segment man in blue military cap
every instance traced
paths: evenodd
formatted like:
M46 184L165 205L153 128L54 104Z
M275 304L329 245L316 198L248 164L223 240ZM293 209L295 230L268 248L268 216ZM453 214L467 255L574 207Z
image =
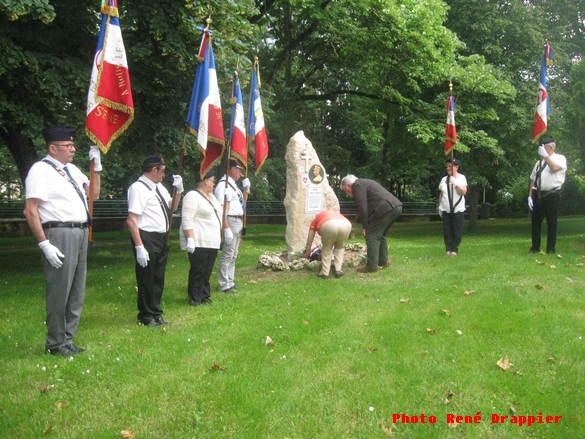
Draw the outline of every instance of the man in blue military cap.
M47 156L32 166L26 179L26 199L24 212L30 229L36 238L43 253L41 257L46 283L46 323L48 331L45 346L46 351L52 355L71 356L85 351L73 344L83 308L86 280L88 237L88 227L91 223L87 198L89 187L89 179L72 163L76 150L74 142L75 129L63 126L45 128L42 133L46 142ZM99 149L95 146L91 146L89 156L94 162L95 183L94 188L94 199L99 198L101 162Z

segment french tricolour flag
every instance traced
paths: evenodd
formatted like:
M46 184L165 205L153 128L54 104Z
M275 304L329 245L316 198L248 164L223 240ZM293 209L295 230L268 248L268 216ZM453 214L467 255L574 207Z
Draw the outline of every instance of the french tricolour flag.
M133 120L134 116L134 108L127 61L121 31L118 12L117 0L104 0L101 7L102 17L101 26L91 76L87 102L86 133L94 143L98 145L102 152L107 153L113 141L123 133Z
M553 52L552 48L546 43L544 47L544 52L542 56L540 76L539 84L537 94L537 98L535 112L535 117L532 138L533 143L537 142L540 137L547 131L548 120L550 112L550 107L547 90L547 65L552 65Z
M250 100L248 114L248 147L250 154L255 158L255 173L257 174L267 157L269 149L268 144L264 118L261 104L260 91L259 62L256 56L253 68L251 79L251 85Z
M232 95L231 99L232 109L230 128L231 150L230 156L236 157L247 169L248 153L247 153L246 130L244 116L243 102L238 73L234 71L232 87Z
M202 61L196 72L193 89L186 121L192 134L197 137L197 143L202 155L201 160L200 172L201 176L205 175L213 166L221 160L225 146L225 137L223 129L222 112L213 52L211 42L211 33L209 29L198 28L202 33L202 40L199 53L199 57Z
M449 96L446 103L446 107L447 117L445 135L445 147L444 145L445 154L448 154L453 148L457 142L457 136L455 118L455 100L453 96Z

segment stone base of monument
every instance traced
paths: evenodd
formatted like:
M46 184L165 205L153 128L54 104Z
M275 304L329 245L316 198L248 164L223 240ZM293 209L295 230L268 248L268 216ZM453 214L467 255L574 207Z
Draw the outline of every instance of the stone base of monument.
M310 261L303 257L303 252L288 252L286 249L279 252L266 252L259 257L257 269L270 269L274 271L297 271L302 270L319 271L321 265L321 261ZM353 244L347 244L345 247L343 269L353 268L363 264L367 258L367 249L365 245L358 243Z

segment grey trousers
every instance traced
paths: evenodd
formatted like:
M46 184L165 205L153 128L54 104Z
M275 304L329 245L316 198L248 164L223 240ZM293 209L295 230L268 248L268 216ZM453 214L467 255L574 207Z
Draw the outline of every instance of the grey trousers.
M76 334L80 319L84 302L87 266L88 229L74 228L53 228L45 230L46 238L65 255L62 268L53 268L48 261L43 253L41 257L46 284L46 323L48 331L45 345L46 349L54 349L70 343Z
M232 243L228 245L224 242L222 248L222 252L218 266L218 276L219 290L222 291L228 290L234 286L235 268L236 259L238 254L238 250L241 239L241 234L243 227L243 219L231 217L227 217L228 224L234 236Z

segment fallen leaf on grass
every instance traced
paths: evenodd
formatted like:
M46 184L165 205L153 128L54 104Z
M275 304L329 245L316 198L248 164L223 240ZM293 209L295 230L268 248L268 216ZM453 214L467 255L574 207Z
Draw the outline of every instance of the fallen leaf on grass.
M558 254L557 253L557 258L562 259L563 258L562 255Z
M378 348L367 348L368 352L371 354L376 351L378 351Z
M454 285L454 288L457 289L459 287L456 285Z
M576 266L581 267L585 265L582 263L577 263Z
M449 390L448 391L447 395L444 401L444 404L448 404L450 403L452 398L454 395L454 393Z
M399 302L403 303L407 303L409 302L409 298L403 298L399 300L401 301Z
M450 311L446 309L442 310L441 309L441 313L445 314L446 315L451 315Z
M45 435L50 433L53 428L53 426L49 424L45 429L44 431L43 429L43 432Z
M535 288L539 290L545 289L545 287L539 284L537 284L536 283Z
M584 254L581 258L581 259L585 259L585 255Z
M259 282L252 280L250 280L249 283L253 284L257 284Z
M388 426L387 426L384 424L380 423L379 426L386 434L391 435L392 435L392 431L393 427L392 425Z
M511 406L510 405L510 409L509 407L510 412L512 415L516 413L516 411L517 411L515 407Z
M50 384L39 384L38 386L37 384L37 389L38 389L40 393L44 393L48 392L51 388Z
M522 375L522 374L519 370L516 369L512 370L512 372L513 374Z
M57 408L61 409L62 408L66 407L70 404L66 401L60 401L56 403Z
M475 290L468 290L463 293L467 296L475 292L473 291Z
M537 259L536 263L537 261L537 265L544 265L547 263L543 261L538 261Z
M206 340L202 340L202 344L206 343L210 340L208 339L204 339Z
M223 370L227 370L227 367L225 367L221 366L216 363L214 363L212 367L211 365L210 371L214 371Z
M303 321L304 326L305 325L308 325L310 323L307 321Z
M456 423L447 423L448 427L449 428L453 429L457 427L460 424Z
M567 280L572 283L573 281L574 283L574 279L570 278L571 277L566 277Z
M554 363L557 361L552 357L550 357L545 361Z
M436 334L436 329L428 328L426 328L426 332L430 334Z
M123 439L133 439L134 437L137 433L136 431L128 430L122 430L120 433Z
M506 357L497 361L497 364L501 369L506 370L510 368L514 364L510 363L508 356L504 356Z
M273 347L274 345L273 340L270 338L272 337L266 336L265 344L268 346L272 346Z
M557 268L556 265L552 264L550 266L551 269L556 269Z

